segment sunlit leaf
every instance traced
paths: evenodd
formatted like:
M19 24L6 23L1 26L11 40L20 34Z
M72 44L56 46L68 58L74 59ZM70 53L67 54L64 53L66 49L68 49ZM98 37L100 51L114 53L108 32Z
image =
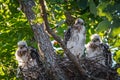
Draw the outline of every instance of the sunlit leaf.
M115 18L114 20L113 18L113 21L111 25L112 29L112 35L115 36L119 34L120 34L120 19L119 18Z
M120 38L117 38L115 44L114 45L115 47L119 47L120 45Z
M120 33L120 27L118 28L113 28L112 33L113 36L119 35Z
M110 26L110 22L107 20L103 20L105 21L100 22L97 27L96 30L96 31L100 31L98 32L103 31L104 31L108 29Z
M118 67L117 72L120 76L120 68L119 69Z
M110 21L112 20L112 16L111 16L110 12L105 11L105 10L107 7L109 3L110 2L101 2L97 7L98 12L96 13L100 16L106 16L104 17L108 18L109 22Z
M114 56L114 60L118 63L120 63L120 51L119 49L116 53L116 56Z

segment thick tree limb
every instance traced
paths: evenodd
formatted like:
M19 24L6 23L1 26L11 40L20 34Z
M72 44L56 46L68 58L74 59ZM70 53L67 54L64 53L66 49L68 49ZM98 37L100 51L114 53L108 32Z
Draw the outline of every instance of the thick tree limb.
M35 19L36 18L34 13L32 9L33 6L35 6L35 4L34 0L18 0L19 4L20 3L22 11L24 12L31 26L34 33L35 38L38 43L38 47L40 51L40 55L44 57L43 59L43 63L45 63L45 66L46 70L49 74L51 79L54 80L52 79L57 80L67 80L66 76L65 76L63 71L58 65L56 61L56 56L53 48L51 43L49 39L49 37L45 31L44 30L44 26L39 24L37 24L33 22Z
M59 43L64 50L69 59L73 62L80 72L81 74L86 75L86 72L85 71L81 66L77 58L72 54L71 53L69 50L70 49L67 49L66 45L64 43L61 39L61 38L56 35L52 30L53 29L50 29L48 20L47 19L47 15L44 3L44 0L39 0L40 3L42 16L45 24L46 30L47 30L49 34L51 34L56 41L59 42Z

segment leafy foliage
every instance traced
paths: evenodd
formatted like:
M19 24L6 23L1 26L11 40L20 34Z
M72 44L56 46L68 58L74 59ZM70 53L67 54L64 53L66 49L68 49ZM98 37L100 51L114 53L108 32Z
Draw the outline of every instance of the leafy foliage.
M31 30L27 21L26 20L25 15L24 15L19 11L17 10L18 6L18 2L17 1L9 0L1 0L0 3L1 4L0 9L0 18L1 22L0 23L0 47L1 45L0 49L1 53L0 54L0 79L7 79L5 80L9 79L13 80L16 79L16 69L17 65L14 54L15 54L15 50L17 46L16 45L19 40L27 40L28 38L28 43L33 36L32 30Z
M48 16L49 24L50 22L50 26L62 39L64 35L64 32L68 27L66 23L65 22L66 18L65 16L65 12L69 12L74 18L76 18L80 17L84 19L86 27L86 44L89 40L89 36L92 34L97 33L100 35L104 42L109 43L111 50L114 54L114 60L118 63L120 63L120 50L119 52L120 46L120 4L120 0L46 0L46 7ZM1 50L0 57L0 79L9 79L13 80L16 79L16 71L17 63L14 56L16 48L17 47L16 44L19 40L25 40L30 44L28 45L36 46L35 43L33 36L33 33L25 16L19 9L19 5L17 1L15 0L0 0L0 45L0 52ZM39 4L37 0L36 1L36 7L32 8L35 12L37 17L36 21L42 23L42 20L40 14L39 8ZM59 43L54 43L54 44L56 48L60 48L61 47L57 44ZM57 53L63 53L63 51L59 50L57 50ZM55 40L52 38L51 36L51 40Z

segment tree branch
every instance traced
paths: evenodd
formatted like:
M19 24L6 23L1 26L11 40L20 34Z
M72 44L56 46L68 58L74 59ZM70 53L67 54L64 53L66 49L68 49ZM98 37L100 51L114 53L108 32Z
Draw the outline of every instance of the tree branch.
M71 15L69 11L65 11L64 13L66 18L66 22L68 26L72 26L74 24L75 18L71 16Z
M51 42L50 42L48 34L46 33L44 29L44 25L43 25L36 23L33 22L35 19L36 18L34 13L32 9L33 6L35 6L35 4L34 0L18 0L19 4L20 3L22 11L23 11L23 14L24 12L29 22L34 33L35 38L38 43L39 53L40 51L40 56L43 56L44 57L42 61L43 61L44 64L45 62L45 68L50 78L50 79L54 80L52 79L57 80L67 80L67 79L66 75L65 75L63 70L59 67L56 61L56 55L52 46Z
M54 30L53 32L51 28L50 30L49 23L47 17L46 8L45 10L44 0L39 0L40 3L42 16L45 24L46 29L50 35L52 35L55 40L59 43L64 50L69 59L73 62L78 69L82 75L86 75L86 72L85 71L81 66L77 58L72 54L71 53L69 49L68 50L66 46L59 36L57 36L54 32Z

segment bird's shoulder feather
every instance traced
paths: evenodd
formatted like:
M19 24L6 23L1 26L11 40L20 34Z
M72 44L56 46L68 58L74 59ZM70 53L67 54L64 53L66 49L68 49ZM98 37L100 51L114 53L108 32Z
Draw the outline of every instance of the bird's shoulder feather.
M72 27L69 27L67 31L65 32L64 39L65 44L67 44L67 40L68 42L71 36L71 33Z

